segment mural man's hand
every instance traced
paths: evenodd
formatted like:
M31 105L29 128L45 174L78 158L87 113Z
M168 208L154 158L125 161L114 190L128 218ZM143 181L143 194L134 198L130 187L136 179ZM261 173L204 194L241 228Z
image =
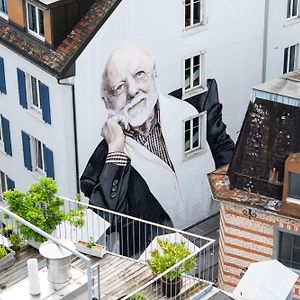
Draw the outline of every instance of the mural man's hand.
M113 116L108 118L103 127L101 133L102 136L106 141L108 145L108 151L111 152L124 152L125 136L123 130L123 125L122 120L121 118L117 116Z

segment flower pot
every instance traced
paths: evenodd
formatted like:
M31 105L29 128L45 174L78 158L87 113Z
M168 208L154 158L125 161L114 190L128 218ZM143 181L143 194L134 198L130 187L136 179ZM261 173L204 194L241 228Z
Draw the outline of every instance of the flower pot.
M182 283L183 281L181 277L171 281L163 278L161 278L161 281L162 293L168 297L173 297L179 294L180 291L182 287Z
M91 255L94 256L101 258L103 257L106 252L106 248L104 246L95 244L91 247L88 247L87 244L88 244L87 242L79 241L76 244L76 250L85 254Z
M14 266L13 265L15 261L15 256L14 258L15 252L13 250L7 247L5 247L7 251L8 254L4 257L0 259L0 272L12 266Z

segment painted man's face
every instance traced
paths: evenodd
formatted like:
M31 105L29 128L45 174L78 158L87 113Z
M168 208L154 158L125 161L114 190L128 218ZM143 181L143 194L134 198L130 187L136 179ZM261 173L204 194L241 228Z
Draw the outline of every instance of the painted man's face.
M129 124L134 127L142 125L149 117L156 103L158 95L156 84L156 76L153 62L149 55L139 48L132 46L116 51L111 57L106 67L106 102L108 107L118 113L122 114Z

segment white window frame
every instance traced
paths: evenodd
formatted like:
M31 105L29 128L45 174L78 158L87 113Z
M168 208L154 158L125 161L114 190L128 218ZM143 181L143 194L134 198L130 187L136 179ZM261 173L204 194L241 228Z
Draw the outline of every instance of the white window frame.
M274 233L273 231L274 240L273 238L274 243L273 250L273 258L278 260L279 262L280 242L280 235L281 233L294 235L295 236L299 236L300 234L297 232L289 230L284 228L278 227L274 227ZM292 267L287 267L289 268L295 272L299 274L300 274L300 269L296 269Z
M45 161L44 153L45 145L39 140L31 136L30 135L31 149L31 155L32 161L33 171L43 175L46 176ZM38 151L40 148L41 161L42 165L40 167L38 164Z
M195 28L206 25L205 18L205 0L190 0L190 4L186 4L186 0L183 0L183 27L185 31L189 31ZM194 22L194 18L195 2L198 3L199 3L199 8L200 10L199 15L200 19L199 22ZM190 24L188 25L186 25L186 7L189 6L190 6Z
M205 111L200 113L199 113L183 120L182 126L183 130L182 129L183 153L183 159L186 159L191 157L195 155L196 154L201 154L205 152L206 152L207 148L206 138L207 122L207 112ZM193 122L197 117L198 119L198 137L199 141L198 146L194 147L193 146ZM188 150L186 150L186 132L185 128L186 122L190 122L190 126L189 131L190 131L189 142L189 146L190 146Z
M28 73L25 73L26 87L26 92L28 104L29 108L30 108L37 112L41 114L42 113L41 104L40 92L39 88L40 84L40 80L33 76ZM37 104L36 106L33 100L34 99L33 92L33 83L32 85L33 80L36 80L36 90Z
M204 91L206 87L205 72L205 53L207 53L203 50L204 51L198 52L195 54L184 58L183 61L183 72L182 70L183 76L183 85L182 83L183 89L183 98L185 98L189 97L193 95ZM199 55L199 84L197 85L193 85L194 79L194 74L193 70L194 66L194 58ZM190 87L186 89L186 83L185 74L186 72L185 63L189 58L190 60Z
M42 35L41 31L40 24L40 19L39 10L42 11L42 12L44 16L44 11L40 8L31 2L30 1L26 1L26 18L27 28L28 32L39 39L43 41L45 41L44 32ZM36 32L29 27L29 5L33 6L35 10L35 14L36 22L37 32Z
M0 0L1 2L5 2L6 11L0 10L0 16L7 20L8 20L8 13L7 0Z
M298 65L299 47L299 43L298 43L285 48L283 54L283 74L285 74L298 69ZM292 47L296 47L293 49L295 49L294 62L292 70L290 70L290 66L291 62L290 59ZM285 53L287 49L287 59L286 66L287 64L286 73L284 68L285 64Z
M0 113L0 150L4 151L4 146L3 131L2 124L2 120L1 116L2 116Z
M300 0L285 0L287 1L287 10L286 14L287 20L289 20L294 19L299 17L299 13L300 9L299 7L300 3ZM293 8L295 2L297 6L296 13L297 14L293 15ZM288 2L290 1L290 3Z

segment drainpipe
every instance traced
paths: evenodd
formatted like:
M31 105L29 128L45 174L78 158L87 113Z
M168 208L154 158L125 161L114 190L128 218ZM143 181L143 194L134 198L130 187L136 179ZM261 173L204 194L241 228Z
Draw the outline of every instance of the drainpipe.
M263 48L262 67L262 82L263 84L266 80L266 76L267 60L267 56L268 40L268 36L269 18L269 0L265 0L265 7L264 20L264 24L263 43Z
M75 163L76 181L76 190L78 195L80 193L79 174L79 168L78 151L78 147L77 128L76 113L75 94L74 77L67 77L69 78L62 79L58 79L58 84L60 85L69 86L71 87L72 97L72 104L73 124L73 133L74 137L75 157Z

